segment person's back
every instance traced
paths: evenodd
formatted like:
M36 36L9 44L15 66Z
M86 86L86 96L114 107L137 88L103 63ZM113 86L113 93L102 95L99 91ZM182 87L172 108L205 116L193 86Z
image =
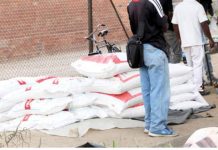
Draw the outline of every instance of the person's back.
M144 133L148 133L149 136L178 136L175 132L167 127L167 121L169 105L170 93L168 60L165 49L166 45L166 42L163 36L163 31L167 31L167 17L164 15L162 7L159 0L132 0L127 8L131 27L132 33L137 35L142 41L143 45L143 59L144 65L140 69L140 74L142 93L144 102L145 112L145 124Z
M166 42L163 35L163 31L164 29L160 27L162 26L164 21L167 21L167 17L164 16L164 13L162 7L160 10L159 6L155 7L153 4L154 0L133 0L128 6L127 8L129 16L130 24L131 29L133 34L137 34L137 31L143 43L148 43L162 50L168 55L167 47ZM156 8L159 11L155 11ZM163 17L163 22L161 18L161 17Z
M195 0L182 0L184 1L176 6L172 20L173 26L176 33L179 40L181 40L183 51L185 52L187 63L187 65L193 67L193 82L196 86L196 90L198 90L202 95L206 95L208 93L204 88L202 80L203 78L203 69L204 49L204 45L206 41L204 39L204 35L208 38L209 44L212 48L214 46L214 42L211 36L211 34L208 25L208 20L205 12L203 7L200 3Z
M203 8L201 4L194 0L184 0L184 1L177 5L175 9L175 13L174 13L177 17L177 22L179 26L181 39L182 43L182 47L185 47L199 45L203 45L204 43L204 38L200 22L207 20L207 18L202 18L204 17L199 16L199 10ZM183 13L178 13L178 12L182 12Z

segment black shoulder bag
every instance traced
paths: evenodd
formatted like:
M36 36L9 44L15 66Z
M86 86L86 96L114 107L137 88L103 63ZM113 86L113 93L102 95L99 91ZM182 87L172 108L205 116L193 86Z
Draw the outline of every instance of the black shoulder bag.
M128 63L131 68L139 68L143 66L144 65L143 52L144 54L143 50L144 52L143 44L141 40L142 39L140 38L144 36L144 31L145 25L143 21L139 21L136 35L131 36L128 40L126 48L127 60Z
M143 56L143 52L144 48L143 49L143 44L139 38L137 37L139 36L134 35L133 36L129 38L127 44L126 48L127 60L128 63L131 68L139 68L143 66L144 64Z

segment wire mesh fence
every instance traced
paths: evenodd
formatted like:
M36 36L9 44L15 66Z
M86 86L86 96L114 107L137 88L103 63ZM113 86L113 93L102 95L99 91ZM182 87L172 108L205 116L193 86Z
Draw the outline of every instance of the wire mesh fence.
M107 36L107 40L116 44L123 50L125 50L125 45L127 38L126 34L131 35L127 11L127 6L130 0L82 0L78 1L74 0L0 0L0 68L1 72L0 76L0 80L23 76L41 76L45 75L66 76L73 76L77 74L70 67L71 62L86 54L89 52L88 41L83 38L88 35L88 12L88 1L92 1L93 29L99 24L106 24L109 29L109 33ZM218 5L216 0L213 0L215 10L216 14ZM173 0L174 6L183 0ZM113 6L114 3L115 9Z
M72 0L23 0L19 1L15 0L0 0L0 65L1 73L0 78L1 80L15 77L28 76L41 76L45 75L66 76L72 76L76 74L70 66L71 62L88 53L88 41L83 38L88 35L88 9L87 0L82 0L78 1ZM107 25L109 29L109 33L107 36L107 40L122 46L126 42L127 38L125 31L130 34L129 24L126 9L129 0L113 0L114 8L110 0L92 0L93 28L102 23ZM117 10L118 14L117 15L115 10ZM124 27L120 24L123 23Z

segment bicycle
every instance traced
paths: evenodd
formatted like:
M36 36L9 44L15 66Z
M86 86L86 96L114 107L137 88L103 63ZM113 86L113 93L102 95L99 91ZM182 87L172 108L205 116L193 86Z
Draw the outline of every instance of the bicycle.
M111 43L106 40L106 36L109 32L107 26L104 24L98 24L95 30L86 37L84 38L93 42L94 42L96 49L96 51L88 54L89 57L91 55L102 54L102 51L99 49L106 47L106 48L109 54L110 53L121 52L121 50L113 43ZM98 41L97 41L96 37L96 33L98 32L97 36L101 38L103 39ZM99 29L102 27L103 27L103 29Z

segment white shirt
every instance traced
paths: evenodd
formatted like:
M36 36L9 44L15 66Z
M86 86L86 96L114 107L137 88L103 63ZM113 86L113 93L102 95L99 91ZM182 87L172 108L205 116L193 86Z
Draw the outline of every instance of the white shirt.
M182 47L187 47L201 45L205 44L205 40L204 36L200 23L204 22L204 21L208 20L206 14L202 5L195 0L182 0L184 1L180 3L175 7L174 14L172 19L172 23L174 24L178 24L181 40Z

